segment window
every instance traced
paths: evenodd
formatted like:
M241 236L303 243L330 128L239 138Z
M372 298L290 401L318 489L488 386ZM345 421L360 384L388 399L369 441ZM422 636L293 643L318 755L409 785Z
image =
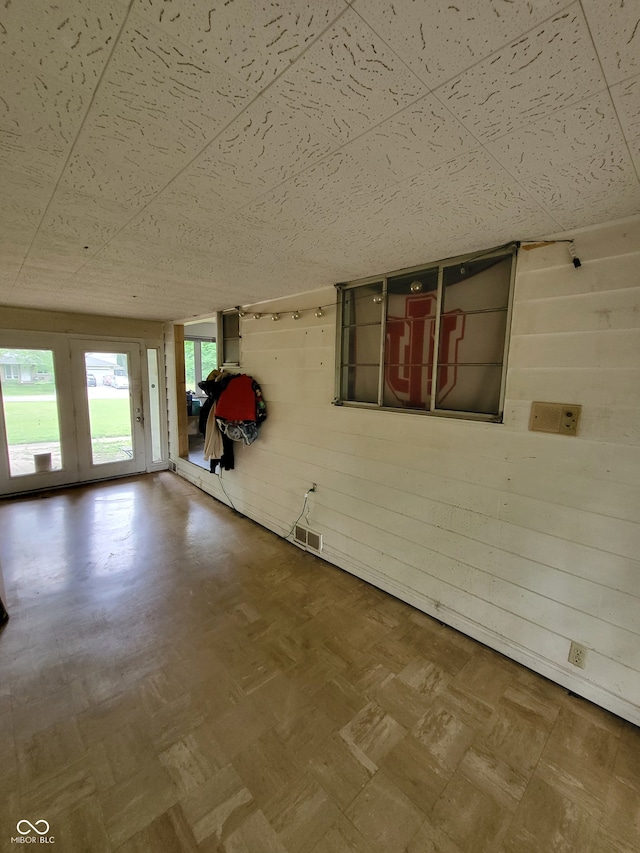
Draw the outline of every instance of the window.
M197 337L185 337L184 345L185 359L185 381L188 389L196 389L198 382L206 378L209 373L217 367L216 352L216 340Z
M220 363L223 365L238 366L240 363L240 331L239 314L237 310L221 312L220 317L219 328L221 322L222 334L221 347L222 349Z
M338 401L380 408L501 420L515 250L515 245L477 255L449 260L414 269L338 286L339 306Z
M4 364L5 379L9 381L12 380L18 380L20 377L19 365L15 364Z

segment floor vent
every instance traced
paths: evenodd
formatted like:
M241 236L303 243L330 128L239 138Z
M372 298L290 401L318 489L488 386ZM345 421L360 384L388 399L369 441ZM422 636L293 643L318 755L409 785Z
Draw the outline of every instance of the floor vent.
M302 525L296 524L294 532L294 543L306 550L318 552L322 551L322 535L305 527Z

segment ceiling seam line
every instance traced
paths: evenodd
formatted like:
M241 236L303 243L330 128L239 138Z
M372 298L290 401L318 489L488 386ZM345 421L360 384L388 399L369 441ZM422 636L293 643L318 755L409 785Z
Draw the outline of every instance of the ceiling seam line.
M65 284L70 281L105 248L143 212L163 194L185 171L189 169L198 158L236 121L254 104L283 76L302 58L351 7L347 5L310 43L295 60L287 66L266 86L261 90L222 128L175 174L171 178L156 194L140 208L92 255L85 260L64 282ZM130 0L132 5L134 0Z
M356 8L350 7L375 34L394 54L405 67L424 85L425 85L432 94L438 89L449 84L461 76L510 46L516 39L520 39L526 36L534 30L561 14L571 7L582 1L580 0L570 0L570 2L565 6L555 12L508 41L485 56L479 59L463 70L439 83L435 88L431 88L417 73L407 65L403 59L387 41L360 14Z
M630 160L638 181L640 184L640 168L636 163L624 130L616 104L611 91L611 87L607 78L588 19L583 6L582 0L578 0L592 44L606 84L607 89L616 118L625 143ZM626 78L619 83L613 85L619 85L627 79L633 79L635 75L630 78Z
M89 103L64 163L56 180L54 187L36 228L28 248L13 282L13 286L15 286L26 264L34 244L40 232L42 226L75 150L79 138L84 128L98 92L129 18L132 7L135 0L129 0L127 10L110 52L91 95Z

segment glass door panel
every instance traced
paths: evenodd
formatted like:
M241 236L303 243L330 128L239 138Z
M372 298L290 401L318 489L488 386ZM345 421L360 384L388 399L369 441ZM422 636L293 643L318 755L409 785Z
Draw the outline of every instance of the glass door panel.
M87 380L87 397L91 446L91 462L94 466L129 460L133 458L133 425L129 391L129 380L130 372L129 355L125 352L85 352L84 357Z
M141 348L138 344L92 340L72 339L70 344L78 440L79 480L88 480L136 473L146 469L142 382Z
M2 386L2 403L7 445L9 476L15 477L61 471L63 464L58 397L53 349L0 349L0 379Z

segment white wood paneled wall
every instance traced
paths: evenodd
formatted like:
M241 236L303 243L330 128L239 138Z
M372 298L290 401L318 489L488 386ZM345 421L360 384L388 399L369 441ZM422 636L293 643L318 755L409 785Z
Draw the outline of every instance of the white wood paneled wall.
M316 319L313 308L335 300L332 288L260 307L261 312L281 311L277 324L268 317L242 320L242 369L261 383L269 414L258 443L238 449L235 471L223 473L224 488L240 511L282 535L288 532L301 510L305 492L314 481L319 488L309 501L309 525L324 536L324 558L365 579L633 722L640 721L640 224L637 220L575 234L582 267L574 270L565 243L519 253L504 424L497 425L331 406L334 390L335 309ZM575 438L529 432L529 410L533 399L583 405L579 435ZM217 477L179 460L178 472L226 502ZM587 647L586 669L576 669L567 659L571 639ZM295 308L307 308L298 322L289 316Z

